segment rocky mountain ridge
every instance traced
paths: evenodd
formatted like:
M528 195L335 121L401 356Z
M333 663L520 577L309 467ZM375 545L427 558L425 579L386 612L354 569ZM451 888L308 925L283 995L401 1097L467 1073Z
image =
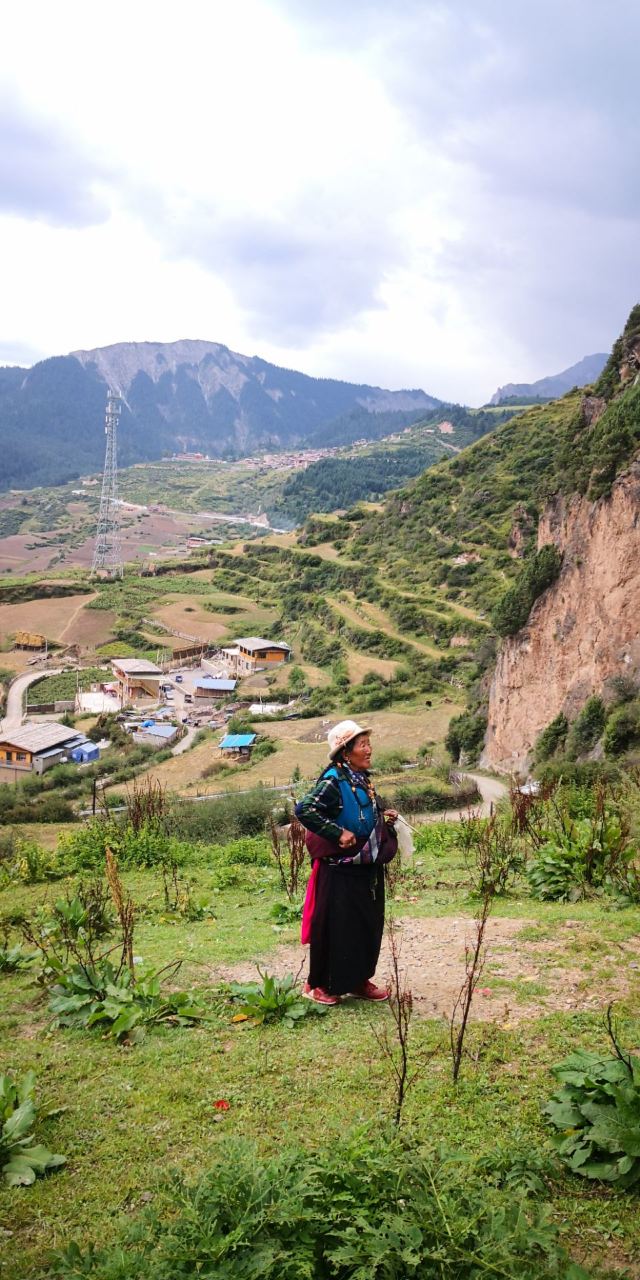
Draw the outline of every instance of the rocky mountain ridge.
M571 722L591 695L601 693L614 676L626 676L640 682L640 460L614 483L611 495L592 502L584 495L557 495L548 505L539 523L537 548L553 543L563 555L560 577L535 604L524 629L502 642L489 692L488 730L481 763L486 767L508 772L526 771L539 733L562 712Z
M596 353L585 357L575 364L555 375L546 376L531 383L510 383L498 388L489 402L492 405L498 405L516 397L524 400L549 399L560 397L574 387L583 387L593 382L598 378L605 366L609 357L606 353Z
M392 391L377 387L314 377L273 365L258 357L241 355L218 343L185 340L174 343L122 343L41 361L29 370L0 369L0 441L2 445L1 489L59 483L102 466L104 457L104 406L109 386L123 394L124 406L119 436L119 464L158 459L167 452L198 452L215 456L238 457L261 447L274 448L310 442L322 444L325 427L334 431L356 409L363 417L363 435L370 417L374 429L375 414L411 412L416 420L442 402L419 389Z

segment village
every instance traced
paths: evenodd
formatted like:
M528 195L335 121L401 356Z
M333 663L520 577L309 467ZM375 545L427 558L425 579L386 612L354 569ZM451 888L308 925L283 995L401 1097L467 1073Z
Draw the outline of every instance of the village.
M281 702L251 701L250 689L240 697L240 685L260 673L269 673L292 659L290 646L255 636L239 638L233 645L218 649L196 645L176 647L169 660L159 665L142 657L112 658L102 680L93 680L89 688L81 688L81 666L68 664L55 674L76 672L77 684L75 696L46 703L29 703L29 691L52 674L49 653L43 650L35 661L40 671L18 677L9 690L6 715L0 725L0 782L17 782L30 773L40 776L59 764L89 765L99 760L101 752L111 747L109 738L93 740L75 726L77 718L114 716L135 744L180 753L190 746L198 728L220 729L240 710L255 718L283 710ZM258 734L223 734L217 746L220 757L240 761L249 759ZM44 642L44 637L18 632L16 642L26 646ZM61 714L64 720L49 718Z

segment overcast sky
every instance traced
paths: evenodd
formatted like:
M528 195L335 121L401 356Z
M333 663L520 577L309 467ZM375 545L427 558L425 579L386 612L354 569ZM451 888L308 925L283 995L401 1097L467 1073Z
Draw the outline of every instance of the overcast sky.
M108 4L23 0L3 7L0 55L0 362L29 364L44 356L126 340L210 339L306 372L393 387L420 387L440 397L479 403L506 381L534 380L610 346L640 294L640 172L638 139L640 12L634 0L365 0L113 0Z

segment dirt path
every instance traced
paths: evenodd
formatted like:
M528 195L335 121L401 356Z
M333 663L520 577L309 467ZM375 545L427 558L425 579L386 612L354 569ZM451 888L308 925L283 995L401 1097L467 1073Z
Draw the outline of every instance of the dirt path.
M484 775L465 771L462 776L475 782L482 798L481 803L471 806L473 813L480 817L490 817L498 803L508 796L508 789L505 784L498 780ZM467 806L463 810L457 809L416 815L412 821L427 822L457 821L468 815L469 810Z
M609 1002L640 988L640 973L635 966L639 939L615 944L615 954L606 955L609 944L603 943L601 963L616 963L615 974L599 984L597 977L581 970L579 955L572 950L572 967L567 964L567 949L579 942L582 932L588 933L588 926L575 921L561 922L553 939L531 940L531 920L498 918L489 921L487 932L487 961L472 1006L472 1019L510 1025L557 1010L572 1011L605 1008ZM474 939L474 921L469 917L455 916L416 919L407 916L398 920L401 943L401 969L405 971L417 1012L428 1018L449 1017L465 977L465 945ZM215 967L211 972L212 981L250 981L256 979L256 962L281 978L287 973L306 972L306 947L282 944L266 957L257 957L232 967ZM384 986L390 975L389 947L385 937L376 978ZM518 936L523 930L528 931L525 940Z
M64 629L59 636L59 643L65 643L65 638L77 619L80 613L86 608L88 604L96 598L98 593L96 592L91 595L83 597L81 602L76 608L69 619ZM72 643L72 637L69 642Z

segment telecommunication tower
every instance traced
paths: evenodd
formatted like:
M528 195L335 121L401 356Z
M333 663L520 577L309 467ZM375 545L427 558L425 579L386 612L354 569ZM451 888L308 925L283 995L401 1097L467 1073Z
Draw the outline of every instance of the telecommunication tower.
M106 444L105 461L96 539L91 572L91 577L103 575L113 578L122 578L124 570L120 543L119 520L119 509L117 489L117 428L122 409L122 400L116 392L108 390L105 423Z

